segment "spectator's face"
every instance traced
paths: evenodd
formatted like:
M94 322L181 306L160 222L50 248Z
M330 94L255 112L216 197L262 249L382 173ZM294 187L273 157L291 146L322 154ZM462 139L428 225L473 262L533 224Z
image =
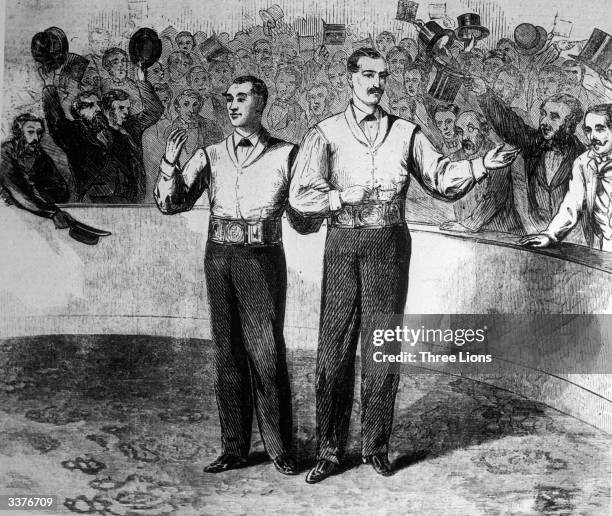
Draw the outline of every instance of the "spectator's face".
M242 84L232 84L228 89L226 93L227 108L231 123L235 127L255 127L259 125L261 120L261 98L252 94L252 84L247 82Z
M39 122L33 121L28 121L23 124L21 128L22 133L22 137L24 142L28 148L33 150L39 147L42 136L44 134L44 130L42 126Z
M407 99L400 98L392 101L391 105L391 109L394 114L406 120L413 121L414 117L414 113Z
M188 58L182 54L172 54L169 59L169 67L168 69L171 79L176 81L182 78L186 75L190 68L192 64Z
M292 74L281 72L276 79L276 89L278 97L282 100L286 101L292 98L297 91L298 87L297 78Z
M110 111L106 114L108 119L113 125L122 126L125 121L130 114L130 99L124 100L117 100L113 101L111 107Z
M415 97L420 95L422 90L421 81L421 75L419 69L413 69L404 71L404 84L407 94L411 97Z
M495 93L505 102L509 104L513 101L517 93L519 84L519 79L515 76L512 75L505 72L500 73L493 86Z
M188 120L194 117L198 114L200 107L199 103L197 98L191 97L186 95L182 95L178 100L178 104L176 108L179 115L183 120Z
M171 93L169 88L161 87L162 88L155 86L154 88L157 95L161 102L165 104L169 102L171 99Z
M582 70L579 65L573 66L569 65L564 67L563 71L565 72L566 83L572 86L577 86L582 84L583 76Z
M463 148L467 155L472 155L480 151L485 141L485 136L483 133L482 128L475 113L471 111L470 112L462 113L457 119L455 123L455 131L461 142Z
M402 76L404 68L407 62L406 56L399 52L394 52L388 56L389 67L391 74Z
M326 106L327 94L327 90L323 87L314 87L309 91L307 95L307 99L310 111L316 115L320 115L324 113Z
M215 92L220 93L225 91L232 82L232 72L229 66L225 63L221 63L214 66L210 69L210 79L212 88Z
M541 133L546 140L552 139L560 130L564 126L566 119L570 116L571 112L570 107L563 103L558 102L546 101L540 111L540 115L539 128Z
M117 53L111 56L109 60L109 74L114 78L118 80L124 80L127 75L127 59L126 55Z
M253 64L251 60L251 56L246 49L239 49L236 53L237 61L238 65L245 70L249 70Z
M347 85L347 81L346 70L344 66L332 66L329 70L328 75L328 79L333 88L339 91L345 89Z
M373 106L378 105L384 92L388 75L388 71L386 63L384 59L375 59L367 57L360 57L357 64L360 70L350 75L350 82L354 95L362 102L367 105Z
M497 47L497 49L509 58L515 65L518 60L518 54L516 50L510 43L506 42L504 42Z
M210 77L205 70L200 70L202 71L197 71L191 74L191 82L190 86L197 91L202 95L207 95L210 93L211 89Z
M253 54L255 61L259 64L273 65L272 56L272 50L270 44L262 42L256 45L253 50Z
M559 92L560 86L560 80L557 74L551 73L545 73L539 77L537 92L540 99L544 99L553 95Z
M490 58L485 61L483 65L483 71L485 79L488 78L492 78L496 76L499 70L504 64L502 60L497 58Z
M399 46L403 48L409 53L413 60L414 59L415 59L418 53L418 46L415 40L414 40L410 38L405 38L400 41Z
M381 54L386 55L389 50L394 46L393 38L389 35L385 34L381 34L377 37L376 42L377 48Z
M191 37L192 36L184 35L177 38L177 46L178 50L180 50L190 52L193 48L193 41Z
M164 70L162 65L158 61L151 66L147 71L147 79L151 84L155 84L164 82Z
M445 140L449 141L454 139L456 135L455 130L455 125L456 117L452 111L440 111L435 114L435 122L437 127Z
M606 154L612 152L612 131L609 126L609 122L605 114L590 113L586 115L583 129L585 135L588 140L591 147L597 154Z
M99 103L100 99L95 95L90 96L81 98L81 105L84 106L80 108L78 112L80 117L85 120L90 121L97 115L100 114L101 111Z

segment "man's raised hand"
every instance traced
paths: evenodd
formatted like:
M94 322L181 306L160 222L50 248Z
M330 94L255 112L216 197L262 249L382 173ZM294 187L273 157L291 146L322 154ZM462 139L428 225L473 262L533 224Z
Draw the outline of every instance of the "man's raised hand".
M175 163L187 139L187 131L180 129L175 129L169 134L166 146L166 149L164 158L168 163L173 164Z
M505 144L502 144L488 151L483 158L485 168L492 170L503 168L512 164L521 150L517 148L506 150L501 150Z

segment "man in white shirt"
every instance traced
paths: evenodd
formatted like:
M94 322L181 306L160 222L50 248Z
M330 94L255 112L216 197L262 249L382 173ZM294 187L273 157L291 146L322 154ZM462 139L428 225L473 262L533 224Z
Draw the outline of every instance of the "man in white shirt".
M324 257L321 321L318 348L316 382L317 462L305 478L307 483L316 483L339 471L347 439L354 386L354 361L362 319L372 315L403 313L407 290L411 243L404 217L406 194L411 173L431 194L441 198L458 199L487 175L487 169L505 168L516 158L517 151L502 151L500 147L490 150L484 157L470 161L451 162L436 150L417 125L387 113L379 107L388 75L387 62L377 50L362 47L348 58L347 69L353 97L345 111L320 122L305 135L293 167L293 180L290 187L290 203L293 208L304 215L329 217ZM387 455L399 376L389 372L388 364L371 364L363 352L362 360L362 459L385 477L393 473Z
M582 218L582 225L588 245L608 252L612 252L612 108L612 104L602 104L588 108L584 120L584 132L589 142L590 149L579 156L573 163L573 168L568 190L555 216L545 230L538 234L525 236L520 243L532 247L547 247L565 238Z
M206 281L210 308L216 377L215 386L221 426L222 455L204 469L207 473L216 473L245 466L250 446L253 405L255 405L262 441L277 470L284 474L296 474L296 465L291 453L292 420L291 399L283 334L287 277L281 233L281 218L288 205L290 169L297 148L292 144L271 137L261 125L262 114L268 97L267 87L262 80L251 76L244 76L235 79L226 92L227 107L234 132L221 142L197 150L182 169L176 162L187 137L185 130L178 129L169 136L154 196L160 211L169 214L189 210L207 189L210 207L210 224L205 256ZM299 230L306 232L305 227L296 227L298 219L288 210L289 221Z

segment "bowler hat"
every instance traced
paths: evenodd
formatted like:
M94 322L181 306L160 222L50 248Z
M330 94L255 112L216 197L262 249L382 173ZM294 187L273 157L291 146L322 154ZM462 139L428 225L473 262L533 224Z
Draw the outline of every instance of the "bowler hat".
M68 40L65 33L59 27L50 27L42 32L36 33L31 40L31 52L34 59L42 65L43 69L47 72L59 69L66 61L69 47Z
M579 55L570 55L568 56L588 66L601 75L606 76L607 72L612 66L612 36L596 27L587 43L583 48Z
M158 61L162 53L162 43L156 32L150 28L141 28L130 38L129 49L130 60L135 64L140 64L144 69L148 68Z
M523 55L534 55L541 51L545 46L548 38L547 31L541 26L535 26L529 23L521 23L515 28L514 35L517 51Z
M485 27L481 25L480 15L473 13L466 13L457 17L458 24L458 28L456 29L456 33L459 39L466 40L470 40L473 36L476 41L480 40L486 37L490 34L489 30Z

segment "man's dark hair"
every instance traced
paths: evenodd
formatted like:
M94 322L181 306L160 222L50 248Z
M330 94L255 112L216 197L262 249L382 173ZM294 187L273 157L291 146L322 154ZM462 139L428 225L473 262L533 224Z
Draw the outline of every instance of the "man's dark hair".
M459 108L456 104L452 103L441 103L443 104L438 104L433 110L432 115L433 119L437 113L445 112L449 112L453 113L454 116L457 117L459 113Z
M358 62L360 58L365 57L373 59L384 59L381 53L374 49L366 47L362 47L354 51L349 57L347 61L347 71L350 73L355 73L359 71Z
M570 113L565 120L565 124L568 134L573 134L579 122L583 119L584 113L582 106L579 100L568 94L560 93L552 96L542 102L539 108L543 108L545 104L549 102L562 103L570 108Z
M22 128L25 123L30 122L36 122L41 124L43 131L45 130L45 125L43 119L34 115L30 113L25 113L17 116L13 121L11 129L14 138L19 139L22 135Z
M111 109L113 101L122 101L130 99L129 94L123 90L117 89L113 89L105 93L102 97L100 104L102 110L107 111Z
M102 57L102 67L108 71L111 69L110 62L111 58L116 55L124 55L127 59L127 53L120 48L116 47L108 48L104 53Z
M175 37L175 42L178 46L179 39L183 37L188 37L191 39L192 43L192 48L194 48L196 43L195 42L194 36L188 31L180 31Z
M160 91L164 91L168 93L169 95L169 100L171 101L173 97L173 93L168 83L157 83L153 85L155 92Z
M268 99L268 90L266 85L264 81L254 76L248 75L243 76L236 77L232 82L232 84L241 84L250 83L252 88L251 88L253 95L257 96L261 98L263 103L262 110L264 109L267 103Z
M70 108L70 112L73 118L77 120L81 118L80 113L79 115L80 110L88 106L89 103L85 103L83 99L94 96L99 100L99 94L94 90L88 90L79 93L73 100Z
M606 124L608 128L612 129L612 104L608 103L609 104L600 104L592 106L588 108L585 114L585 118L589 114L605 115L606 119Z

